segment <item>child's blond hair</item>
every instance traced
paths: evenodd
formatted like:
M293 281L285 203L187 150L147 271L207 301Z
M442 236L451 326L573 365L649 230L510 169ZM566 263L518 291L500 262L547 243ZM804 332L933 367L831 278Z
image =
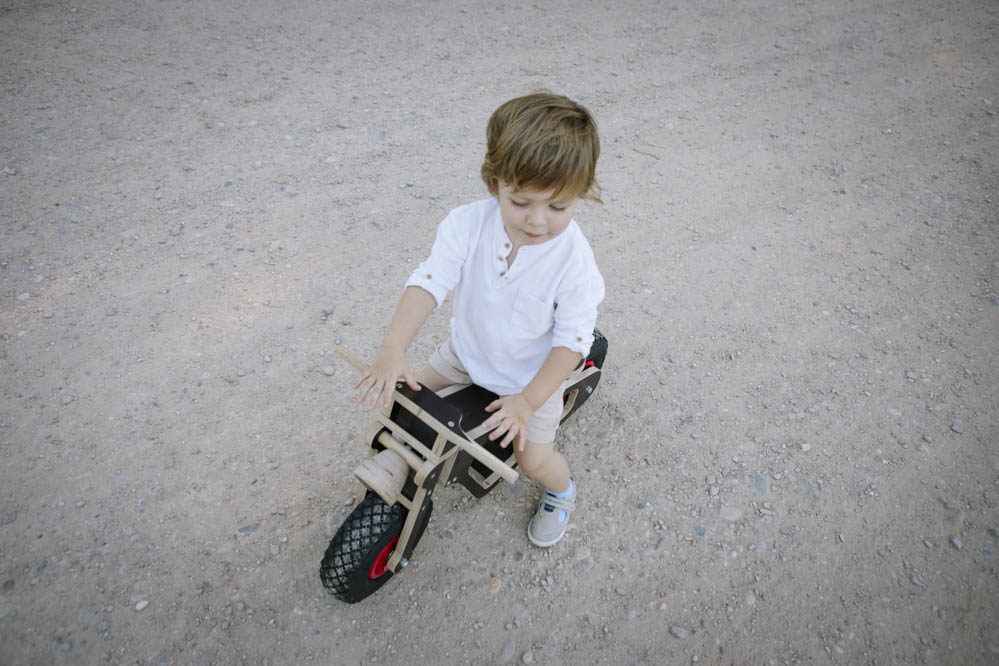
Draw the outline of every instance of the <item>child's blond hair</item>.
M500 182L517 190L533 190L543 192L553 188L557 197L582 198L598 202L600 189L595 178L595 168L600 150L596 124L587 109L564 96L542 91L507 101L494 111L487 125L487 150L480 174L490 193L497 196Z

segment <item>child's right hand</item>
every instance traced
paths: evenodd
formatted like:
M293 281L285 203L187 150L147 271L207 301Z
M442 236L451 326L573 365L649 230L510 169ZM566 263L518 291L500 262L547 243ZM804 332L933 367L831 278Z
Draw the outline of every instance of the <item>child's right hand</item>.
M398 380L403 379L409 387L415 390L420 390L420 386L411 372L404 351L394 347L383 347L369 369L359 379L353 388L359 390L357 402L362 403L369 398L369 410L374 410L381 402L382 408L387 408L391 402L391 395Z

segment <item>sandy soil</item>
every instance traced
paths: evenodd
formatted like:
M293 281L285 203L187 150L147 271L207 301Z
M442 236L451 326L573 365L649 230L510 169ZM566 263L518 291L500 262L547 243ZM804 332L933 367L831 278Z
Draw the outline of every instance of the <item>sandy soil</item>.
M223 2L113 0L97 3L7 1L0 6L0 211L0 662L5 664L574 663L994 663L999 660L997 350L999 6L990 0L549 3ZM601 389L559 436L579 485L580 503L567 538L547 552L529 546L524 533L537 488L523 481L473 502L460 487L441 490L430 526L409 568L363 604L344 606L319 585L318 561L356 493L350 470L366 455L361 439L371 417L350 402L352 371L333 354L338 343L371 357L410 269L427 253L436 225L451 207L485 196L478 175L486 117L500 101L540 88L564 92L589 106L601 124L604 206L581 205L577 218L591 240L609 287L599 323L612 344ZM425 326L411 353L416 364L447 334L442 311Z

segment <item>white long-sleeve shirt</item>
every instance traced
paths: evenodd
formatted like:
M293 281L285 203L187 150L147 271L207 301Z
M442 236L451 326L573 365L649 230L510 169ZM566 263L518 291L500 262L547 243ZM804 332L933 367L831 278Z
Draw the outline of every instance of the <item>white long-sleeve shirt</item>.
M512 266L505 261L513 246L504 228L496 198L490 198L453 209L440 225L430 255L413 273L405 285L421 287L433 295L439 308L452 288L455 292L451 333L456 353L475 383L501 395L518 393L533 379L553 347L564 347L586 356L592 343L598 305L604 297L604 283L588 242L574 220L561 234L541 244L520 246Z

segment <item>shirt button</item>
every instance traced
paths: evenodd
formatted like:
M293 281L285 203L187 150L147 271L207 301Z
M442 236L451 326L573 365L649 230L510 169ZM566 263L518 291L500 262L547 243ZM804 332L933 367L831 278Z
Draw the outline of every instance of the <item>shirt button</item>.
M504 246L505 248L509 248L511 247L510 243L505 243Z
M581 337L577 337L577 342L581 342L582 340L582 338Z
M427 279L432 279L432 275L428 273L426 276Z
M504 261L504 257L502 255L497 258L501 261Z
M501 277L505 275L505 271L501 271L499 274Z

